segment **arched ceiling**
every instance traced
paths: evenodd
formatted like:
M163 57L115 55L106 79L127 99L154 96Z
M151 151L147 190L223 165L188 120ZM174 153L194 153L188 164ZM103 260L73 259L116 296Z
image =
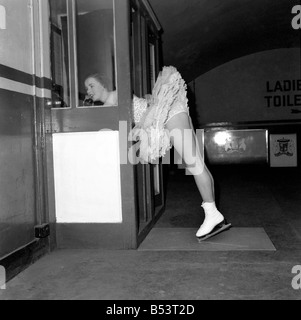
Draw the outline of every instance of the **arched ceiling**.
M163 27L163 45L164 65L175 65L187 82L216 67L234 59L257 52L274 49L300 47L300 35L301 31L293 29L291 23L293 17L292 8L296 5L300 4L300 0L148 0Z

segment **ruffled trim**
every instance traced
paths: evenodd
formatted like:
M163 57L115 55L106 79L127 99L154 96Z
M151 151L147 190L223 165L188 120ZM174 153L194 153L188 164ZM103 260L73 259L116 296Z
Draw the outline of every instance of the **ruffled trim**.
M136 140L140 139L139 157L146 162L151 162L165 155L168 150L171 149L171 145L169 133L165 126L168 119L169 113L175 104L180 103L187 108L188 101L187 96L187 85L176 68L171 66L169 67L164 67L158 77L149 100L149 107L142 111L142 107L135 113L135 104L134 107L134 119L136 124L132 132L132 138Z
M134 96L133 101L133 112L134 120L135 124L138 124L141 120L141 119L144 114L146 110L148 105L147 100L142 98L138 98L137 96Z

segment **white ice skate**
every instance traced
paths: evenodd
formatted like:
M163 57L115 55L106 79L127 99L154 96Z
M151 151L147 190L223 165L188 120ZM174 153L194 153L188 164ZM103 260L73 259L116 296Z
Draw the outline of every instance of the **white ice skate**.
M201 242L214 236L222 232L223 231L228 230L232 225L227 223L224 217L217 209L215 205L215 203L203 203L203 205L202 206L205 212L205 218L203 223L197 232L196 235L199 241L200 242Z

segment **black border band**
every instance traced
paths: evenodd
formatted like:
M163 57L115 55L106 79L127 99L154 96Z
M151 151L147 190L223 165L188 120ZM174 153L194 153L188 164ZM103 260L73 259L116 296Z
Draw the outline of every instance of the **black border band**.
M52 83L51 79L45 78L46 77L41 78L16 69L0 64L0 77L1 77L24 84L32 86L35 86L41 89L47 89L52 90Z

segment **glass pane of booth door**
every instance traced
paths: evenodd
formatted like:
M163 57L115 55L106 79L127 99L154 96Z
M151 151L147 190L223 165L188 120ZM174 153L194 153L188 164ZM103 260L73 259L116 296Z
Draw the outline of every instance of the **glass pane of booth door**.
M76 20L77 24L77 44L78 78L78 88L79 106L99 106L106 107L115 106L119 103L117 101L116 78L114 32L114 23L113 0L107 0L97 1L91 0L77 0ZM97 92L94 87L100 82L102 86L102 92Z

